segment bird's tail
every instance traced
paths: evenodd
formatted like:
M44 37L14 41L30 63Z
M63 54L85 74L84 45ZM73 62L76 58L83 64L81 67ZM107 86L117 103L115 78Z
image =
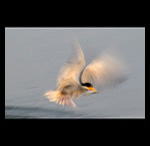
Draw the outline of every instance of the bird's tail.
M76 105L70 97L69 95L65 95L60 92L61 91L55 90L57 91L49 91L44 94L45 97L49 99L50 102L60 103L59 104L64 106L64 105L76 107Z

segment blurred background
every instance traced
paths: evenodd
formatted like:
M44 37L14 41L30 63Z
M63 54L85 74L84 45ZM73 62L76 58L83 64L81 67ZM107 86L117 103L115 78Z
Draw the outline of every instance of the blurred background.
M145 28L5 28L5 118L145 118ZM113 53L128 65L130 72L130 76L125 82L113 88L102 91L95 95L85 96L75 101L77 108L59 106L59 104L52 103L42 95L46 92L46 91L56 89L56 83L58 74L62 66L69 58L72 54L72 44L75 37L79 41L85 57L86 63L90 63L97 56L108 50Z

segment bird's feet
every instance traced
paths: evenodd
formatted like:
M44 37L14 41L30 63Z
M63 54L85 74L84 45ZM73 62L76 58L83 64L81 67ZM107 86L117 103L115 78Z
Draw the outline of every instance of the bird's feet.
M69 95L64 95L59 99L58 103L59 101L59 104L65 106L66 105L67 106L71 106L76 107L76 105L70 97Z

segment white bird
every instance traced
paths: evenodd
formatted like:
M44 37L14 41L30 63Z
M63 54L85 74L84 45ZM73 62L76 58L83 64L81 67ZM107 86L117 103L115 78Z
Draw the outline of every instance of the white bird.
M101 89L107 87L116 85L120 83L126 79L126 77L123 72L125 71L122 64L111 56L107 55L107 54L92 61L89 65L85 66L85 62L84 55L80 46L78 42L77 44L76 51L73 57L61 68L60 73L58 76L57 83L57 90L53 91L51 90L45 93L44 96L46 96L50 101L51 102L55 102L60 104L69 106L70 105L76 107L76 105L73 100L74 99L78 99L82 95L86 95L95 94L99 92L95 89L95 87L99 88L100 87Z

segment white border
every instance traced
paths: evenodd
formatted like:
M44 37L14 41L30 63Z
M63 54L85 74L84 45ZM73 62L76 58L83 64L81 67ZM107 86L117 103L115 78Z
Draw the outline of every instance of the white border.
M88 119L86 120L91 119L95 120L98 119L145 119L145 117L127 117L123 116L125 117L34 117L32 118L41 119L86 119L84 120ZM26 117L29 118L31 117Z
M5 27L5 29L145 29L145 27Z

